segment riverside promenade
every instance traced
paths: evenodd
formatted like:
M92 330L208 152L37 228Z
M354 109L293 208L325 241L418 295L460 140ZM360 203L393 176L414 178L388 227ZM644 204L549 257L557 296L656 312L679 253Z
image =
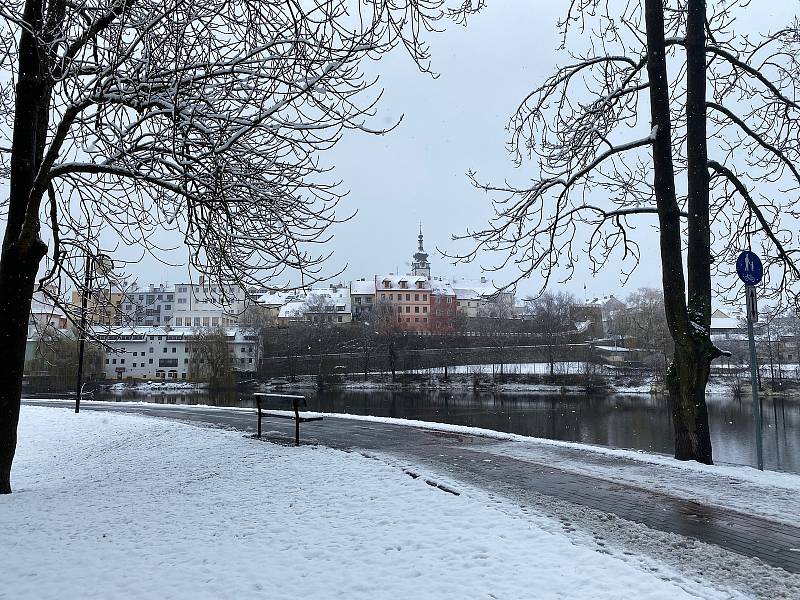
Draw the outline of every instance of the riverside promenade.
M800 527L764 517L694 501L670 494L668 490L658 492L635 485L560 469L549 461L502 455L502 441L487 437L378 422L371 422L326 416L322 422L302 424L301 437L303 444L317 444L371 456L390 457L400 466L407 464L426 470L419 473L408 470L410 476L432 477L431 483L444 491L457 493L460 481L517 500L520 504L559 517L566 528L581 527L566 508L580 509L576 512L606 515L615 522L605 529L607 536L624 527L625 522L641 525L651 530L698 541L794 574L800 573ZM81 410L116 411L178 420L204 426L222 427L253 435L256 428L255 412L251 410L176 406L155 404L98 403L86 401ZM287 444L294 436L294 422L287 419L264 417L264 440ZM626 459L599 454L591 459L600 467L618 464ZM25 400L25 404L72 407L70 402ZM441 483L428 473L440 474L444 479ZM599 529L590 522L584 528ZM599 540L604 533L595 531Z

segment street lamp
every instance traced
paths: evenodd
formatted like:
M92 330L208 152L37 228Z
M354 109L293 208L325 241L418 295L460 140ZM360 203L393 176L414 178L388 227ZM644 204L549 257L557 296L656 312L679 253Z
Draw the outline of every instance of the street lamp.
M106 254L99 254L96 258L89 255L86 257L84 286L81 297L81 316L79 330L79 350L77 376L76 393L75 413L79 413L82 390L83 362L85 345L86 318L88 294L91 284L92 275L97 275L101 277L107 276L113 269L113 262Z
M364 354L364 381L368 380L369 363L369 359L368 338L367 331L370 326L370 322L364 321L363 324L363 332Z

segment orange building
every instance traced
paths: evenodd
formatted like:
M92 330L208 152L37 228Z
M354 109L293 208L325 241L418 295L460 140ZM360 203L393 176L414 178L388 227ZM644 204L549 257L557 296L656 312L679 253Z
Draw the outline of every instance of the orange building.
M384 306L392 313L399 329L411 331L425 331L429 329L430 316L429 312L430 304L431 287L429 279L422 275L397 275L391 274L384 276L375 276L375 290L376 304Z

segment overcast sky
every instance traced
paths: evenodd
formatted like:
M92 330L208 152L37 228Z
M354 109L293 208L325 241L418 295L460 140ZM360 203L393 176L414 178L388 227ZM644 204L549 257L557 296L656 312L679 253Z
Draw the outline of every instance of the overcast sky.
M507 132L504 127L520 100L568 57L558 51L557 19L562 15L566 2L489 0L489 6L465 27L450 24L444 33L429 35L433 66L439 77L422 74L403 52L394 52L367 67L367 72L379 73L385 91L376 125L389 125L403 116L402 124L385 137L353 132L322 158L324 164L336 166L334 174L351 193L342 205L342 214L357 210L357 217L335 228L329 273L347 267L342 280L397 271L406 272L415 249L418 225L421 221L434 275L480 277L480 264L491 264L501 257L484 257L480 263L455 267L436 253L436 246L453 251L467 248L450 242L451 234L485 225L492 212L489 197L471 187L465 173L472 168L483 181L502 182L505 178L518 183L538 177L530 164L517 170L506 151ZM619 265L611 263L603 273L593 278L586 265L563 288L582 296L584 286L592 297L621 290ZM752 3L748 25L756 29L787 23L800 6L797 0L759 0ZM637 286L660 286L660 273L655 234L642 236L643 265L630 279L624 293ZM137 273L141 282L175 281L187 278L185 267L166 268L152 260L144 260ZM520 284L522 294L537 291L541 280L533 279ZM505 283L512 273L490 275L499 284Z

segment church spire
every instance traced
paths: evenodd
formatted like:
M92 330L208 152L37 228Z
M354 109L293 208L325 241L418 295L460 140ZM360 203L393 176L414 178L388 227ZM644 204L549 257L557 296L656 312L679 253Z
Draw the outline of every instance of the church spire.
M430 264L428 261L428 254L424 251L423 240L422 225L420 221L418 240L418 251L413 255L412 274L418 276L422 276L430 278Z

